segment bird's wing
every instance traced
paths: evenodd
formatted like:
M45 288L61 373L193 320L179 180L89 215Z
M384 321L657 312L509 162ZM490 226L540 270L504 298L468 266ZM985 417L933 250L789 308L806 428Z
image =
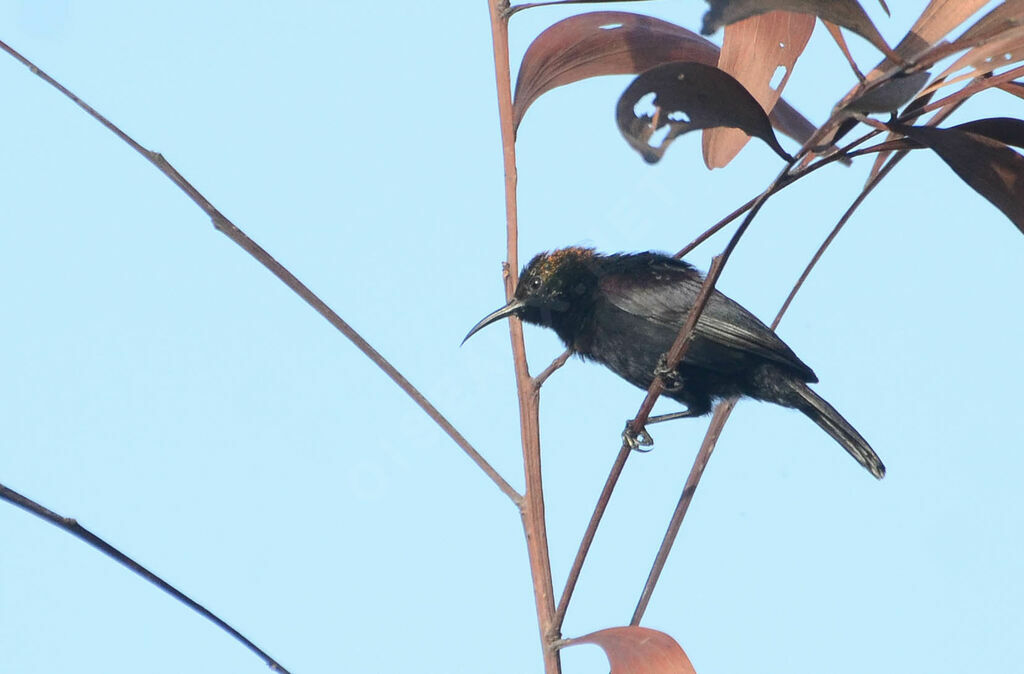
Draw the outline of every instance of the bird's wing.
M689 267L657 264L651 266L647 274L610 274L601 279L601 288L608 301L620 310L655 322L675 332L682 326L694 304L702 283L702 278ZM746 309L716 290L712 295L696 326L696 334L711 343L703 345L702 351L717 346L749 354L783 365L796 371L807 381L817 382L816 376L777 335Z

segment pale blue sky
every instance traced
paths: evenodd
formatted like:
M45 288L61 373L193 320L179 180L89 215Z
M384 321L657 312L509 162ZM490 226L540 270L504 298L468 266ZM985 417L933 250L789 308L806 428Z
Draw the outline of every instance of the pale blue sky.
M164 176L6 55L0 59L0 204L0 312L0 481L89 527L233 624L294 672L539 672L538 638L521 525L514 507L409 400L345 339L225 237ZM773 406L742 402L726 428L643 623L676 637L701 674L1011 671L1024 656L1020 408L1024 236L934 157L922 152L908 159L865 204L819 266L780 327L780 334L822 379L817 388L870 440L890 470L878 483L802 415ZM505 254L500 152L486 3L97 2L0 1L0 36L152 149L162 152L229 217L315 290L422 390L515 486L523 485L507 330L493 326L459 349L468 327L503 302L499 268ZM618 137L613 104L629 79L594 79L544 96L525 116L520 141L521 255L575 243L611 250L675 249L763 187L780 168L777 156L755 144L725 171L704 171L696 135L678 140L661 164L649 167ZM73 538L11 506L0 506L0 672L262 672L266 666L210 624ZM655 428L656 451L630 459L564 625L568 637L628 621L707 422L689 420ZM552 557L558 593L627 419L644 395L597 366L572 361L544 387L541 411ZM736 251L719 287L768 321L804 264L862 185L869 162L822 171L772 201ZM816 122L854 81L820 28L790 83L788 99ZM585 7L519 13L512 22L514 60L544 26ZM646 12L695 28L705 3L664 1L601 7ZM998 92L980 97L954 118L1022 114L1022 101ZM865 3L887 39L896 41L924 2L891 3L892 19ZM584 646L564 652L567 674L608 671L599 649ZM527 346L535 370L562 351L554 335L530 327ZM703 268L725 242L718 237L689 258ZM872 50L854 36L850 43L868 66Z

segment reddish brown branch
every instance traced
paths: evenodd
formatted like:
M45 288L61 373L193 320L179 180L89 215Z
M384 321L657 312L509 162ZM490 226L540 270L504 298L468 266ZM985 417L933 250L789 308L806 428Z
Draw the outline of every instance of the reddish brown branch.
M731 399L719 405L709 427L674 512L631 621L633 625L638 625L646 609L696 489L724 426L735 405L736 399ZM879 183L899 162L907 154L903 151L894 156L877 175L873 177L843 215L807 265L771 324L773 330L777 328L793 299L820 258L856 210ZM929 121L929 125L936 125L946 118L960 104L961 100L944 109ZM831 156L791 177L795 180L814 170L836 157ZM853 148L879 132L874 130L843 149L841 154L845 155Z
M522 497L469 443L439 411L393 366L322 300L265 250L252 240L216 208L160 154L149 150L141 145L106 118L12 48L0 40L0 48L28 67L32 72L54 87L152 163L194 201L211 219L215 227L261 263L351 341L423 409L514 503L518 504Z
M699 451L689 474L674 512L631 620L630 625L638 625L647 607L660 576L697 487L726 422L737 401L735 397L718 404Z
M32 72L54 87L152 163L194 201L211 219L215 227L261 263L350 340L424 410L512 501L518 504L522 497L469 443L435 407L392 365L324 302L265 250L253 241L216 208L160 154L145 148L73 93L1 40L0 48L28 67Z
M546 525L541 463L539 423L539 392L529 374L521 321L513 317L509 322L520 415L521 437L526 488L520 508L527 545L546 674L557 674L561 671L560 656L555 644L560 637L554 618L555 612ZM518 234L516 198L517 178L508 37L508 0L487 0L490 14L505 182L506 230L507 259L504 271L506 298L511 299L515 289L518 267Z
M617 455L598 500L582 539L565 584L558 606L555 618L555 627L560 630L565 618L566 612L597 530L609 503L611 495L624 468L626 461L632 451L624 442Z
M557 357L540 373L533 378L533 385L535 390L538 390L549 377L566 363L573 353L573 348L567 348L562 354Z
M737 230L723 252L714 258L710 269L686 321L666 357L667 368L671 370L681 361L689 347L691 337L697 321L713 291L723 265L773 189L784 177L787 171L783 171L770 188L756 199L744 221ZM628 445L624 440L585 532L566 583L559 605L556 625L560 628L583 565L615 486L630 452ZM653 406L663 390L663 384L660 378L655 378L635 418L627 424L627 432L638 433L642 431Z
M523 498L469 443L452 425L410 382L325 303L266 251L252 240L217 209L159 153L148 150L73 93L1 40L0 48L30 69L35 74L55 88L152 163L199 206L211 219L215 227L255 258L348 338L423 409L514 503L520 506ZM66 520L44 509L30 507L27 501L14 500L14 492L1 494L9 500L45 518L94 546L167 592L219 626L259 655L272 667L284 671L277 663L219 618L118 551L71 520Z

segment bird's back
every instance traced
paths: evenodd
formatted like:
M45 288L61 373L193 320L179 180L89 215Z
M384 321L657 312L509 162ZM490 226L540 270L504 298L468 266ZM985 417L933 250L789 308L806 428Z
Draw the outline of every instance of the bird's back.
M703 281L699 272L685 262L655 252L603 256L597 260L599 285L588 344L579 344L581 354L600 360L618 374L640 387L648 387L659 357L669 349L693 306ZM697 325L696 334L682 365L703 369L710 376L733 378L749 373L764 363L771 363L791 373L802 381L817 382L816 376L777 335L747 310L718 291L714 291Z

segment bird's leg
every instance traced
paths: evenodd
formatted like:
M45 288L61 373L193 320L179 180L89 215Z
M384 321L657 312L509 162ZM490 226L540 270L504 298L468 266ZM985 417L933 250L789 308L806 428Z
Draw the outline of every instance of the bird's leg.
M654 370L654 376L661 379L663 387L666 392L678 392L684 387L684 380L676 368L669 368L666 357L664 353L660 358Z
M626 424L625 428L622 434L622 439L632 450L641 451L651 451L647 449L639 449L642 447L651 447L653 444L653 438L645 428L635 433L631 429L632 420L628 420ZM688 409L679 412L650 416L647 420L646 425L685 418L690 418L702 416L707 413Z
M711 398L701 391L692 390L683 392L686 381L677 368L668 368L666 356L662 354L654 370L654 376L661 379L665 393L680 393L673 397L687 405L687 409L679 412L652 416L647 419L645 425L678 419L702 416L710 411L712 405ZM632 429L632 420L627 422L622 435L623 442L632 450L645 451L640 447L652 447L653 439L645 427L635 433Z
M683 418L691 418L701 416L703 415L689 409L678 412L658 415L649 417L647 423L650 424L663 422Z
M651 447L653 444L653 439L645 428L641 428L638 432L634 432L631 427L632 420L628 420L622 433L622 442L632 450L645 452L651 450L645 449L641 449L641 447Z

